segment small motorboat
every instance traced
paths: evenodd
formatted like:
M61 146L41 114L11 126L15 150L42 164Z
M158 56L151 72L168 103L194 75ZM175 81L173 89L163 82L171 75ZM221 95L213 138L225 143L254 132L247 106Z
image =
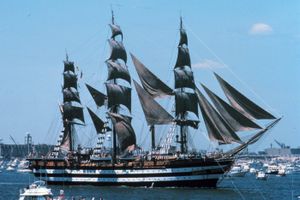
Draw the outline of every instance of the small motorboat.
M267 180L268 177L266 173L262 171L259 171L256 175L256 179L259 180Z
M19 200L30 200L34 199L45 200L53 200L53 195L51 191L51 189L47 188L44 181L36 181L27 188L24 188L24 190L20 192Z
M247 172L248 171L244 171L242 167L238 165L237 166L233 166L231 170L228 172L226 176L231 177L244 177Z
M12 166L8 166L6 169L6 171L15 171L15 168Z
M27 168L23 169L18 169L17 172L22 173L29 173L33 171L30 169L25 169Z
M266 171L266 174L272 174L277 175L278 173L278 171L279 169L277 165L269 165Z
M249 172L252 174L254 174L258 171L254 168L250 168Z
M277 177L278 176L285 176L286 174L286 170L284 168L280 168L278 171Z

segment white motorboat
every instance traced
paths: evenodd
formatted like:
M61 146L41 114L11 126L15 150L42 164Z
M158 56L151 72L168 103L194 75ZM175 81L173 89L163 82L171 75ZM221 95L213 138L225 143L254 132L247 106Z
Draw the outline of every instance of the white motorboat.
M280 168L278 171L278 176L285 176L286 174L286 170L284 168Z
M259 171L256 175L256 179L261 180L267 180L268 177L266 173L262 171Z
M239 165L233 167L232 168L227 174L227 176L232 177L244 177L247 172L248 171L244 171L242 167Z
M277 175L278 173L279 168L278 167L277 165L269 165L266 171L266 174L273 174Z
M19 200L30 200L34 199L43 200L53 200L53 195L50 189L45 186L45 182L43 181L37 181L35 182L28 187L30 188L24 188L24 190L20 192L20 195Z
M28 173L32 172L32 170L27 168L23 168L25 169L18 169L17 172L22 173Z
M25 160L22 160L18 166L17 172L24 173L32 172L31 168L30 170L29 167L29 161Z
M254 174L258 171L254 168L250 168L249 172L252 174Z
M9 165L6 169L6 171L14 171L16 169L14 167L10 166Z

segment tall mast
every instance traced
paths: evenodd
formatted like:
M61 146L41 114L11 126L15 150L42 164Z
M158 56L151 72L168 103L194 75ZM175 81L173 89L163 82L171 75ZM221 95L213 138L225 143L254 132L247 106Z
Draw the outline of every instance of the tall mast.
M113 129L113 147L112 158L112 162L113 164L116 163L117 147L117 138L116 131L117 130ZM113 106L111 110L112 110L113 113L118 113L118 105L114 105L116 106ZM114 13L112 9L111 11L112 17L111 22L113 26L114 24ZM117 81L114 77L113 82L115 84L117 84Z
M66 59L64 62L64 70L63 74L64 80L62 92L63 94L63 103L61 106L61 111L63 122L63 135L60 147L68 151L75 151L75 136L74 138L75 130L75 124L80 125L85 125L76 121L79 120L84 123L83 107L79 106L76 106L76 104L81 104L79 93L77 90L78 86L77 79L78 81L77 75L75 71L74 62L69 61L68 55L66 52Z
M125 106L131 113L131 87L127 87L119 84L116 79L121 79L128 82L130 85L131 81L131 78L128 70L126 65L127 59L127 54L122 42L123 40L123 34L121 30L120 26L116 25L114 21L114 14L112 10L111 24L109 24L112 33L110 39L108 40L111 50L109 58L105 62L107 66L108 70L108 75L107 80L105 84L107 93L107 95L105 95L94 88L87 84L86 85L89 91L98 107L103 106L107 101L108 116L111 120L112 124L112 129L106 126L106 123L101 120L98 116L89 109L88 110L93 121L96 130L98 134L104 134L109 131L113 130L112 152L112 163L115 164L118 152L122 152L131 150L135 148L136 142L136 137L133 129L131 125L131 117L119 113L119 109L120 105ZM121 36L121 39L117 39L117 36ZM98 143L102 145L102 142ZM100 137L103 139L103 136Z
M187 153L188 148L187 144L187 140L188 126L194 127L198 125L198 121L192 120L187 119L188 111L193 112L198 118L198 112L197 99L194 92L195 87L193 73L191 68L191 64L188 46L188 40L187 35L183 26L182 17L180 17L180 40L178 46L178 51L177 60L174 68L175 84L175 105L176 111L175 115L177 123L180 127L180 135L176 135L176 142L180 144L181 153ZM192 92L187 92L189 91L185 88L189 88Z
M106 84L108 103L108 107L110 112L109 116L112 118L113 126L112 157L112 164L116 163L116 159L118 152L117 142L118 134L117 129L115 125L120 122L118 120L120 116L119 113L119 108L121 104L127 107L130 112L131 106L131 88L123 86L118 84L117 79L122 79L130 83L131 81L129 73L126 65L127 59L127 54L122 42L123 40L123 34L120 26L115 24L114 13L112 9L111 13L112 15L110 26L112 34L110 40L109 38L109 43L111 48L111 52L110 56L106 62L108 69L108 82ZM121 117L120 120L125 120L124 123L130 123L125 119ZM121 35L121 39L117 40L117 36ZM124 146L124 144L119 144L120 146ZM132 133L132 130L128 131Z

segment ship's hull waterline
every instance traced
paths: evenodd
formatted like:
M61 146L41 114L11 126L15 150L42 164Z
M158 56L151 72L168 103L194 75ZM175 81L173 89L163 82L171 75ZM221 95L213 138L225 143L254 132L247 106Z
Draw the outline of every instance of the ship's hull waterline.
M218 182L231 167L233 163L233 159L219 160L212 159L208 161L201 159L190 159L186 160L179 160L172 162L165 163L146 162L136 162L129 164L113 165L107 164L89 165L91 164L72 165L66 162L67 166L63 166L61 160L60 162L45 160L31 161L34 175L45 181L49 184L66 185L86 185L109 186L129 186L166 187L216 187Z

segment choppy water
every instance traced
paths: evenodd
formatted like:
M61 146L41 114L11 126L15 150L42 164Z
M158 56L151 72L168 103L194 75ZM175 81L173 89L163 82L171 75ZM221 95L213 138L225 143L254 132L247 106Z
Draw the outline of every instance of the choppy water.
M257 199L261 199L296 200L298 195L300 195L300 173L296 174L290 174L284 177L270 176L268 181L256 180L254 175L247 175L241 178L237 177L223 180L217 189L184 188L152 188L116 187L106 187L84 186L51 186L52 190L55 195L58 195L60 189L65 190L65 196L69 199L73 196L78 199L81 196L86 197L87 200L93 197L97 199L101 197L106 200L129 199L145 200L152 199L165 199L196 200L214 200ZM18 199L20 189L24 188L35 180L31 174L26 174L14 172L5 172L0 173L0 200L13 200Z

